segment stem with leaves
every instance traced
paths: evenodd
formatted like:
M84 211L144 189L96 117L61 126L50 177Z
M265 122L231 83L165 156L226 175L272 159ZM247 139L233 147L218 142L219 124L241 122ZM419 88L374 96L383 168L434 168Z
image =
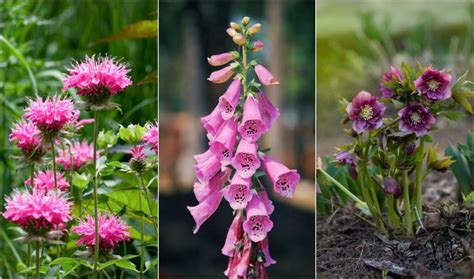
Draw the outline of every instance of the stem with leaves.
M424 139L420 137L419 147L417 153L417 158L415 172L416 172L415 181L415 203L417 211L421 216L422 212L422 190L423 168L424 146Z
M94 249L93 264L93 278L96 279L97 277L97 270L99 258L99 219L98 207L97 186L97 160L96 156L97 152L97 138L99 122L99 112L97 109L94 113L94 119L93 142L93 168L92 172L93 190L94 212L95 241Z

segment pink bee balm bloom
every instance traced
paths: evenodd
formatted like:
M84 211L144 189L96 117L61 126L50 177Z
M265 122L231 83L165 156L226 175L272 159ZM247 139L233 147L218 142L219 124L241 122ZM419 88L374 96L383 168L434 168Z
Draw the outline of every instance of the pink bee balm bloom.
M41 171L36 174L34 178L34 181L32 187L48 192L49 191L55 189L54 176L54 174L52 170L48 170L44 171ZM57 182L57 187L59 190L64 192L68 190L70 185L68 181L64 178L61 172L57 172L56 174ZM31 179L27 179L25 182L26 185L31 186Z
M133 159L138 160L144 160L145 158L145 154L143 152L144 146L142 145L137 145L137 146L129 150L131 154Z
M243 139L247 140L248 142L253 143L257 141L261 136L267 130L261 114L260 109L255 98L251 95L249 95L244 105L243 110L243 114L241 124L239 128L239 131Z
M218 107L219 107L221 111L221 115L224 120L227 120L231 118L234 114L236 108L239 102L240 98L241 83L240 79L235 79L230 85L224 94L219 98L219 102Z
M266 131L268 131L271 127L272 123L280 116L279 109L273 106L271 102L263 92L259 92L257 98L260 112L262 116L263 121L266 127Z
M211 57L207 58L209 64L213 66L221 66L230 62L236 58L236 57L233 52L227 52L225 53L218 54L216 55L212 55Z
M300 180L300 176L296 170L291 170L281 163L277 161L266 155L262 155L262 163L265 170L272 184L275 191L284 197L292 198L296 187Z
M203 117L200 119L201 123L206 130L211 136L215 136L224 122L224 120L221 115L221 110L219 106L216 106L214 110L208 115Z
M246 208L246 214L247 212L246 220L243 224L243 228L253 242L257 242L261 241L266 238L267 234L273 227L273 222L269 219L269 215L265 206L255 191L253 191L253 196Z
M155 124L148 124L146 125L147 131L143 136L142 139L146 144L150 146L151 149L157 153L158 151L159 144L158 133L158 125L157 123Z
M58 151L58 156L56 160L58 164L62 165L65 170L72 170L70 169L76 170L81 168L85 166L93 160L93 146L88 144L85 140L82 142L75 142L72 147L68 146L63 151L62 149ZM100 158L100 153L97 151L96 158ZM70 157L72 153L72 158Z
M99 214L98 222L99 232L99 245L100 249L107 250L113 249L121 242L130 240L130 234L128 226L120 219L111 214ZM80 221L78 225L74 227L71 231L79 235L80 237L76 245L83 245L92 248L95 246L95 222L92 216L88 215L85 219Z
M255 67L255 72L257 76L261 83L268 86L270 85L274 85L279 84L279 82L273 75L270 71L263 66L259 64L258 63Z
M234 74L232 66L229 65L217 71L212 72L208 79L210 81L214 83L223 83L225 82Z
M9 136L9 140L16 143L17 147L21 149L23 152L28 153L32 152L36 150L41 151L41 139L39 130L33 123L21 121L15 124Z
M257 144L247 142L246 140L242 139L239 144L237 148L236 154L232 160L232 166L236 169L238 174L243 178L247 178L251 177L260 166L261 164L258 158L257 153Z
M125 64L118 63L114 58L106 57L100 57L98 58L86 56L85 60L81 63L77 63L70 68L66 68L69 74L63 81L64 85L63 92L71 88L75 88L78 90L77 95L86 95L86 96L107 94L110 95L114 95L121 91L126 87L133 83L127 75L130 71Z
M237 121L234 117L228 120L227 120L220 130L213 139L209 142L210 149L217 157L221 162L223 166L230 164L234 153L235 146L237 139Z
M228 181L230 172L231 172L231 169L225 167L224 171L221 171L218 173L208 181L203 183L197 182L194 183L193 187L193 191L198 201L201 202L207 198L211 194L222 189L223 187L225 182Z
M223 254L227 256L232 257L235 252L235 247L236 243L242 239L243 235L243 231L242 226L244 219L242 214L241 211L237 211L232 223L227 234L224 246L221 250Z
M252 196L251 187L251 178L242 178L236 173L231 180L230 185L225 188L224 197L229 203L232 209L236 210L239 209L244 209L247 205L247 203L251 200Z
M30 233L34 235L43 235L53 228L71 220L72 218L70 214L71 204L60 191L54 191L44 192L45 191L35 188L31 191L15 191L13 195L6 198L6 209L3 213L4 218L17 224Z
M196 160L197 164L194 165L193 168L196 175L201 182L208 181L219 171L221 167L221 163L217 157L211 150L207 150L207 151L201 154L195 155L194 158Z
M58 96L44 99L38 98L34 101L30 99L24 115L23 117L34 123L38 127L41 132L54 133L59 131L67 124L75 121L76 117L76 113L73 102L69 99L66 98L62 99Z
M223 195L221 190L216 190L211 193L196 206L188 206L187 208L190 212L194 219L196 224L196 226L192 233L196 234L197 233L201 225L212 216L219 206L222 199Z

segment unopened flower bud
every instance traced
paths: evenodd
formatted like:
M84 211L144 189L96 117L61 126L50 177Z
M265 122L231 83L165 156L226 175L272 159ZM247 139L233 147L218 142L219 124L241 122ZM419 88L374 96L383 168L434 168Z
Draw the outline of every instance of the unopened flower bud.
M231 22L230 25L230 27L236 31L238 31L240 29L239 25L235 22Z
M401 187L393 177L386 177L384 180L384 189L385 193L390 194L394 194L392 195L396 198L400 196L402 191Z
M261 40L253 42L253 44L251 50L253 52L257 52L262 50L264 46L264 45L263 41L259 41Z
M231 28L227 28L226 31L229 36L233 37L239 34L237 31Z
M261 28L261 24L259 23L257 23L253 25L248 29L247 34L249 35L253 35L259 32L260 28Z
M250 18L246 16L244 18L243 16L242 23L243 25L247 25L250 21Z
M239 34L240 35L233 36L233 39L234 43L235 43L239 45L243 45L247 42L245 37L243 35Z

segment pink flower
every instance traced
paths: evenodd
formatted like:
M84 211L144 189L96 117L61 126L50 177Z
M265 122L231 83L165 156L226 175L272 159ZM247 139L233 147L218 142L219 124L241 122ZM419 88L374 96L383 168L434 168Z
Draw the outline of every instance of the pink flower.
M58 151L58 156L56 160L58 164L62 165L65 170L72 170L70 169L76 170L81 168L85 166L93 160L93 146L88 144L85 140L82 142L75 142L72 147L68 146L63 151L62 149ZM97 151L96 158L100 158L100 153ZM70 157L72 153L72 158Z
M232 209L236 210L239 209L244 209L247 205L247 203L251 200L252 196L251 187L251 178L242 178L236 173L231 180L230 185L225 188L224 197L229 203Z
M231 172L231 169L225 167L224 171L219 172L213 177L208 181L203 183L197 182L194 183L193 187L193 191L198 201L201 202L207 198L211 194L217 191L220 191L223 187L225 182L228 181L230 172Z
M266 190L262 190L257 192L260 199L264 205L266 210L269 215L273 213L274 209L274 206L272 202L269 198L268 194Z
M106 57L100 57L96 59L94 56L90 57L86 56L85 60L72 66L72 68L67 68L69 75L63 81L64 85L63 92L71 88L75 88L78 90L77 94L80 95L104 95L102 94L114 95L121 91L126 87L133 83L127 75L130 70L123 64L117 62L114 58Z
M236 58L236 56L232 53L234 52L228 52L219 54L215 55L210 56L212 57L207 58L209 64L213 66L221 66L230 62Z
M348 118L353 122L352 127L355 132L361 133L370 129L376 129L380 128L383 124L383 118L386 107L383 103L379 102L377 97L373 96L367 91L360 91L347 106L346 110L348 114Z
M253 96L249 95L244 105L243 112L242 120L239 129L239 131L243 139L244 139L251 143L255 143L261 136L266 130L266 127L264 122L257 102Z
M210 149L217 157L221 162L223 166L230 164L233 156L236 143L237 139L237 120L233 117L225 122L225 123L221 128L217 134L212 139L209 143Z
M251 51L256 52L261 51L263 49L264 45L264 43L263 42L259 40L260 41L255 41L252 46Z
M237 211L237 212L229 229L227 235L224 246L221 250L223 254L227 256L232 257L235 252L236 243L242 239L243 235L243 229L242 227L244 219L242 214L241 211Z
M450 85L452 78L451 74L442 72L432 68L428 67L414 82L415 87L421 95L426 97L426 99L430 101L434 101L445 100L450 98L452 94Z
M55 189L54 178L54 174L52 170L48 170L44 171L40 171L36 174L34 178L34 182L32 186L36 189L40 189L47 192L51 190ZM68 190L70 185L68 181L62 176L61 172L57 172L56 174L57 182L57 187L59 190L64 192ZM25 182L26 185L31 186L31 179L27 179Z
M16 190L12 196L6 198L6 209L3 214L4 218L17 224L30 233L37 235L42 235L52 229L72 219L70 214L71 204L61 192L52 190L46 193L42 190L35 188L31 191L20 191Z
M99 214L98 222L99 234L99 244L100 248L106 250L113 249L121 242L130 240L130 233L127 225L120 219L111 214L103 213L105 214ZM95 222L92 216L88 215L85 220L80 220L79 224L70 230L80 236L77 245L84 245L90 248L94 247L95 243Z
M211 136L215 136L224 122L224 120L221 115L221 109L217 105L214 110L208 115L203 117L200 119L201 123L206 130Z
M138 160L144 160L145 158L145 154L143 152L144 146L142 145L138 145L131 149L130 148L130 152L131 154L133 159Z
M151 149L157 153L158 151L159 144L158 133L158 125L157 123L155 124L148 124L146 125L147 131L143 136L142 139L146 144L150 146Z
M34 151L41 151L41 139L39 130L33 123L21 121L15 124L9 136L9 140L16 143L17 147L21 149L24 153L30 153Z
M224 273L228 278L236 279L247 278L247 274L251 259L252 249L252 242L247 238L244 239L243 248L241 252L236 249L234 255L229 258L229 265L227 269Z
M213 189L214 191L208 194L206 198L200 201L198 205L194 206L188 206L187 208L190 212L194 219L196 224L196 226L192 233L196 234L197 233L201 225L212 216L219 206L223 196L221 189Z
M264 123L267 131L271 128L273 122L280 116L279 109L273 106L271 102L263 92L259 92L257 97L259 109Z
M243 178L247 178L251 177L260 166L260 162L257 156L257 145L254 143L250 143L243 139L242 139L239 144L237 148L236 154L232 160L232 166L236 169L238 174Z
M277 161L266 155L262 155L262 160L263 166L272 184L275 191L284 197L292 198L296 187L300 180L300 176L296 170L291 170L281 163Z
M240 98L241 83L240 79L235 79L230 85L224 94L219 98L219 102L218 107L219 107L221 111L221 115L224 120L227 120L231 118L234 114L236 108L239 102Z
M269 218L269 214L264 204L259 197L257 193L253 190L253 196L251 200L248 204L246 208L247 215L246 220L243 224L243 228L253 242L257 242L261 241L266 238L267 234L273 227L273 222Z
M223 83L225 82L234 74L232 66L229 65L217 71L212 72L208 79L210 81L214 83Z
M258 245L260 250L263 252L264 258L265 260L263 264L265 268L266 267L267 267L273 264L274 264L278 263L270 256L268 240L268 237L265 238L265 239L260 242L259 243Z
M58 96L53 96L55 97L45 99L44 101L40 98L38 98L34 101L30 99L24 115L23 117L34 123L42 132L54 133L60 131L67 123L73 123L76 119L76 113L73 102L67 98L62 99Z
M194 158L198 164L192 165L197 178L202 182L208 181L219 171L221 167L221 163L217 157L211 150L207 150L207 151L201 154L195 155Z
M255 72L257 76L261 83L268 86L270 85L274 85L279 84L278 80L276 79L270 71L263 66L259 64L258 63L255 67Z

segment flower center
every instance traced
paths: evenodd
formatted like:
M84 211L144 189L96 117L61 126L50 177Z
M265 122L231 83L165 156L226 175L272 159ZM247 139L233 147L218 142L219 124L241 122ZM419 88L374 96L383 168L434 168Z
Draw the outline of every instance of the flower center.
M372 118L374 113L373 112L373 108L369 105L365 105L363 106L362 107L359 115L362 119L367 120L373 119Z
M428 82L428 88L432 91L437 90L439 86L439 82L433 79L429 81Z
M421 117L419 113L415 112L413 112L410 117L412 122L415 124L417 124L421 122Z

